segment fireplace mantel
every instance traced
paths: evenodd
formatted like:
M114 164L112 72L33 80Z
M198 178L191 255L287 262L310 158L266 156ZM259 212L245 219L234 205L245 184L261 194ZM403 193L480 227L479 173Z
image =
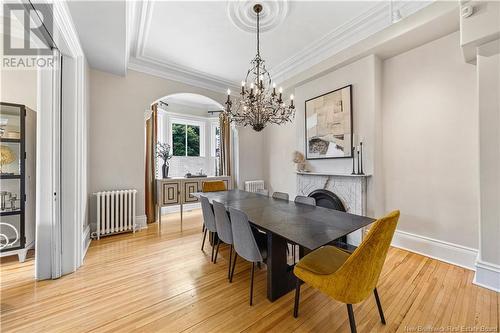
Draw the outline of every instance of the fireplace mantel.
M297 194L307 196L315 190L322 189L330 191L337 195L342 202L348 213L366 216L366 205L367 179L372 175L356 175L328 172L297 172ZM355 245L360 245L362 232L360 230L348 235L348 243Z
M304 172L296 171L296 174L301 175L321 176L327 176L346 177L360 177L364 178L371 177L371 175L366 174L362 175L356 174L345 174L329 172Z

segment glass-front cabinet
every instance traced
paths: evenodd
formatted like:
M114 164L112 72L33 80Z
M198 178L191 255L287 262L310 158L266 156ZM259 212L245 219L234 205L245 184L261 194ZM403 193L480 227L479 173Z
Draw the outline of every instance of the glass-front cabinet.
M0 109L0 193L0 252L2 256L10 254L18 254L21 261L23 261L27 251L34 243L35 227L35 167L36 113L23 105L0 102Z

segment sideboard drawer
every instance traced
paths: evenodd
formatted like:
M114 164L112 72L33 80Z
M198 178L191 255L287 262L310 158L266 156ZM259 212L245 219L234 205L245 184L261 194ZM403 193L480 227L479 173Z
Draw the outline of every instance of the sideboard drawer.
M162 206L167 205L175 204L179 204L181 203L180 188L180 184L176 182L171 182L173 183L163 183L162 186Z
M195 197L190 194L196 192L201 192L200 186L200 182L195 180L191 181L187 180L185 181L184 182L184 203L190 203L199 202L198 198Z

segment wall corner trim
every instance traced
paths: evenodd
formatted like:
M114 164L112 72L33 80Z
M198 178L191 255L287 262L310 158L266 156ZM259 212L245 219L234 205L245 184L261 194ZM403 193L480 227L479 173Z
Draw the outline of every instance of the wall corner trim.
M471 270L476 270L476 259L478 254L478 250L460 245L439 240L399 230L396 230L392 243L392 246L406 250L458 266Z
M500 265L498 265L477 259L475 264L476 268L476 272L473 281L473 283L479 286L498 292L500 292Z
M83 245L82 254L82 265L84 260L91 242L92 241L90 235L91 232L90 225L89 223L85 228L82 235L82 247Z

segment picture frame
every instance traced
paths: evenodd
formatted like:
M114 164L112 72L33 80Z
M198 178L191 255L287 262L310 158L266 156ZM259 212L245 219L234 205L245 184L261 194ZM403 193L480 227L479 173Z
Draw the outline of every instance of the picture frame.
M353 158L353 120L352 85L347 85L334 90L307 100L305 102L305 154L307 160L349 158Z

